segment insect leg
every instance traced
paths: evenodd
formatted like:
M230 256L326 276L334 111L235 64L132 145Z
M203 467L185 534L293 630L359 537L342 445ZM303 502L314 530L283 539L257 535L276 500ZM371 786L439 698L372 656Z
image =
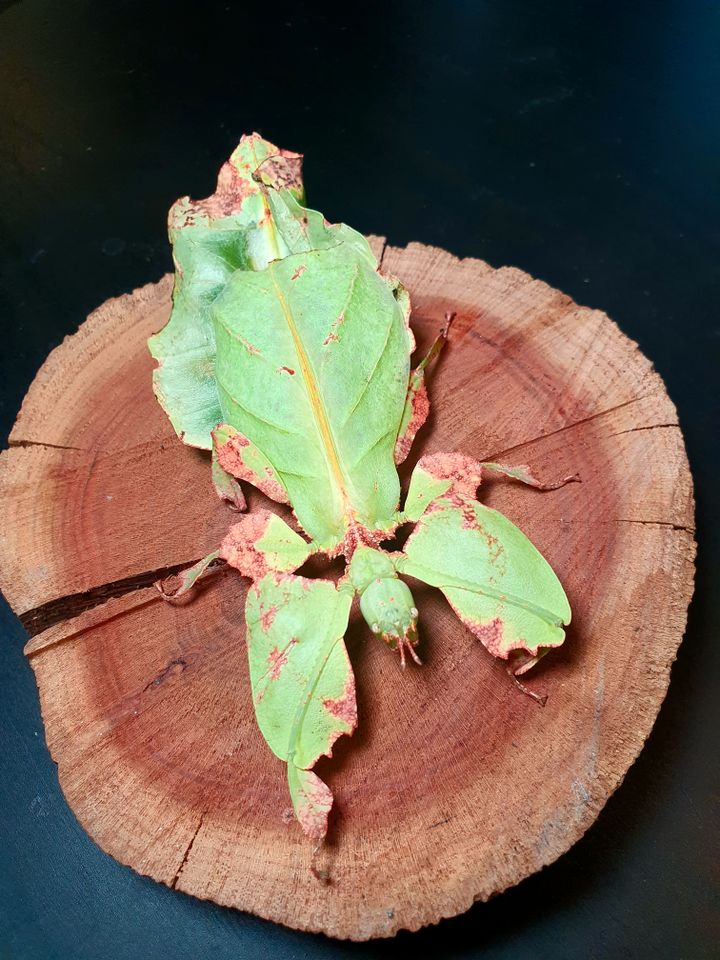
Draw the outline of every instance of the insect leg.
M553 482L545 483L535 478L531 472L529 467L525 465L520 465L512 467L492 462L482 462L481 467L486 470L502 474L530 486L543 491L548 491L558 489L570 482L580 482L580 477L577 473L563 478Z
M445 323L441 331L431 346L428 352L415 369L411 372L407 395L395 448L395 462L400 463L405 460L418 430L422 427L428 415L430 406L425 381L425 371L427 367L438 355L446 342L455 314L447 312L445 318Z
M213 436L211 461L212 481L218 496L233 509L239 512L247 511L247 503L239 482L219 464L217 452L216 441Z
M215 564L220 558L220 551L216 550L207 555L192 566L170 578L156 581L154 585L164 600L172 603L177 601L189 592L196 584ZM168 588L167 583L172 580L179 581L177 585Z

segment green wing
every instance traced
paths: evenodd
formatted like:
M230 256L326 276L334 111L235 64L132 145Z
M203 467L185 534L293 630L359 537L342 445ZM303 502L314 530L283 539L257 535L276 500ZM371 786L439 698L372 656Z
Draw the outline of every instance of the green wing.
M258 272L235 271L211 310L217 345L216 379L224 421L238 430L266 456L279 478L305 531L323 548L330 550L341 542L349 524L356 522L369 529L387 528L398 505L399 483L394 462L394 446L405 402L409 372L410 334L393 289L349 242L290 256Z

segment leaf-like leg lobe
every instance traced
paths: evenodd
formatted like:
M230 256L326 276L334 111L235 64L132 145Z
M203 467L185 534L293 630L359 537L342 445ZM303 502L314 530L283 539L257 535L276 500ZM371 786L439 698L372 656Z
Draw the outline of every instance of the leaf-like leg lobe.
M247 644L254 704L260 730L274 753L288 764L288 783L295 813L304 831L318 843L323 839L332 802L331 790L310 770L321 755L331 755L333 744L340 735L353 733L357 723L354 677L343 639L348 622L352 592L339 590L332 582L272 572L250 587L246 605Z
M300 768L289 762L288 767L288 784L296 816L304 833L311 839L320 844L326 835L329 814L333 803L333 795L329 788L313 771Z
M221 466L218 461L215 441L213 437L211 460L211 473L213 485L218 496L233 509L239 512L247 511L247 504L239 482Z
M313 551L312 547L279 517L267 510L260 510L245 516L230 528L220 547L219 556L245 576L258 581L270 571L291 572L301 566Z
M425 371L427 366L439 354L447 339L454 314L447 313L445 324L441 332L435 340L426 355L411 374L406 401L402 416L395 447L395 464L400 464L406 459L416 435L425 422L429 413L430 406L425 379Z
M213 446L217 453L217 460L220 467L230 475L240 480L244 480L252 484L269 497L279 503L289 503L287 493L275 469L259 448L233 427L222 423L213 432Z
M173 603L180 601L194 587L198 581L210 568L213 563L220 558L220 551L213 551L189 568L169 578L176 583L169 590L167 586L168 580L157 581L154 585L164 600Z
M550 491L558 489L571 482L580 482L580 477L578 473L550 482L543 482L534 477L527 465L508 466L492 462L484 462L480 465L483 469L499 473L542 491Z
M458 453L438 453L421 457L412 473L410 484L402 516L403 522L419 520L431 503L440 497L459 493L473 498L482 476L482 468L479 462L468 456Z
M510 466L489 462L480 462L465 454L455 453L438 453L421 457L413 471L402 517L404 521L417 521L434 500L440 497L460 496L474 498L483 476L483 471L487 470L499 473L543 491L555 490L570 482L581 480L579 475L575 474L550 483L545 483L535 478L526 465Z
M548 649L561 645L565 637L563 626L570 622L571 611L562 587L548 563L519 529L500 513L482 505L466 494L452 489L431 502L405 545L404 555L395 562L400 571L441 589L459 617L493 656L509 661L513 676L526 672Z

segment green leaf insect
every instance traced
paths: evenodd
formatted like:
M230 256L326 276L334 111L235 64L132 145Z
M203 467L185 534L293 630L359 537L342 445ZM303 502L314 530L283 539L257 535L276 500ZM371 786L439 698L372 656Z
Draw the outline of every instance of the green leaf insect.
M397 464L404 460L429 411L425 372L448 338L448 323L425 358L413 370L409 296L397 279L383 274L365 237L343 224L333 225L304 205L300 155L281 150L254 134L244 137L220 173L216 193L204 201L178 200L168 218L176 271L171 320L148 343L155 360L154 390L182 441L211 452L211 477L219 496L240 514L218 549L181 575L170 600L186 594L206 571L223 561L251 580L244 613L252 693L258 725L271 750L287 765L288 787L297 818L304 832L319 845L325 836L333 794L312 769L320 755L330 755L336 738L356 728L355 682L344 639L354 597L369 628L399 654L403 668L409 658L418 663L418 613L405 574L440 589L462 621L516 679L562 642L572 613L558 578L532 543L506 518L474 498L484 471L495 471L544 490L558 485L541 485L527 467L481 464L459 452L422 457L413 471L403 510ZM297 530L267 509L247 514L241 482L252 484L274 501L291 505ZM344 557L347 567L338 583L296 574L312 554ZM401 553L381 549L402 524L416 524Z

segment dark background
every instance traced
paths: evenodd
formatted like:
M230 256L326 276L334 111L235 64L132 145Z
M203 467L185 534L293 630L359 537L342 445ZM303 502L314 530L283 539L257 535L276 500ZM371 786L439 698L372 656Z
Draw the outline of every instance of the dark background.
M559 862L488 904L419 934L367 945L351 945L295 932L174 893L113 862L85 836L64 803L44 742L33 675L22 655L24 632L5 604L1 606L0 960L139 960L199 958L385 957L407 949L422 957L547 958L708 958L720 955L717 860L719 604L710 574L718 569L718 391L720 4L695 0L640 2L395 2L335 5L329 16L312 4L53 0L0 1L0 309L2 318L0 436L4 443L23 395L47 352L104 300L159 277L171 267L164 226L167 209L178 195L205 196L241 133L256 129L282 146L304 151L308 199L328 216L401 244L417 240L527 270L586 304L606 310L655 363L678 407L697 486L700 553L696 594L666 703L644 752L587 836Z

